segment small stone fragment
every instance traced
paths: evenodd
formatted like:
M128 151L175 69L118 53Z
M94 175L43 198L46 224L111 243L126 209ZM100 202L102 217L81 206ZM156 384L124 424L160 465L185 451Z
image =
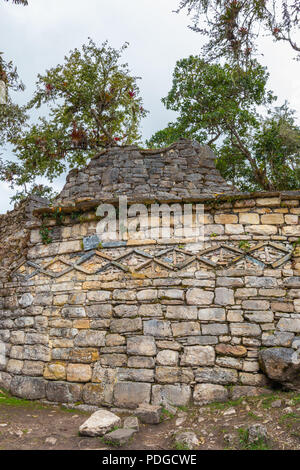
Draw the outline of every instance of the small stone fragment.
M121 419L117 416L109 411L103 410L99 410L91 415L79 428L79 433L84 436L89 436L93 437L98 436L103 436L113 429L115 427L121 425Z
M142 404L135 410L135 414L143 423L150 424L159 424L161 420L162 408L161 406L156 405Z

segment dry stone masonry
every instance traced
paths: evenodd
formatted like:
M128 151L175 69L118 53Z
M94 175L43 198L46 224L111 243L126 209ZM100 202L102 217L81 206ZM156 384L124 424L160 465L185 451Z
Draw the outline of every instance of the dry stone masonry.
M281 368L285 356L297 368L291 356L300 346L300 262L299 243L300 192L239 194L223 180L214 165L214 156L208 148L183 140L167 149L156 151L142 151L135 147L113 148L96 157L85 169L71 171L65 187L52 208L41 200L28 201L14 211L0 217L0 345L5 352L0 361L0 385L16 396L62 403L80 402L91 405L135 409L142 404L183 406L192 401L199 404L258 394L280 381L280 377L270 375L261 355L265 350L279 349ZM117 202L118 195L127 195L130 202L155 202L204 203L205 240L203 248L195 250L186 239L130 239L118 242L101 242L95 233L98 220L95 211L101 201ZM293 374L286 374L283 383L288 384Z

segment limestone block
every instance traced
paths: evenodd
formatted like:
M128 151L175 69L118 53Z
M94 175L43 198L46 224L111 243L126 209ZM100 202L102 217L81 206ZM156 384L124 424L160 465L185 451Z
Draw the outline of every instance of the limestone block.
M199 335L200 333L200 326L198 322L173 322L171 326L174 338L175 337L186 336L190 336Z
M188 306L180 305L173 305L167 307L166 318L170 319L185 320L196 320L198 315L198 312L197 307Z
M143 323L144 332L144 335L147 335L157 337L168 337L172 336L170 322L168 321L153 320L155 319L151 320L145 321Z
M241 336L260 336L261 332L260 326L255 324L249 323L234 323L230 324L230 330L232 335Z
M130 382L120 382L115 384L114 391L114 405L123 408L135 409L139 404L144 403L149 403L151 394L151 385L146 383Z
M214 293L214 292L209 291L199 288L192 288L187 290L186 296L187 304L190 305L209 305L213 303Z
M156 355L156 346L155 342L154 337L150 336L132 336L134 337L129 337L127 340L127 354L134 355L148 356L152 356Z
M167 385L153 385L152 390L152 404L163 404L167 403L176 406L184 406L188 405L191 399L191 386L184 384L178 385L174 385L171 384Z
M70 382L88 382L90 381L92 377L92 373L91 366L87 364L68 364L67 369L67 380Z
M224 402L228 400L229 393L227 389L222 385L210 384L197 384L195 387L193 397L195 404L202 405L214 402Z
M205 366L214 365L215 357L215 352L213 347L209 346L188 346L184 348L184 353L181 359L181 366Z
M106 332L102 331L92 330L81 330L76 337L74 342L75 346L82 347L98 347L105 346L105 340Z
M177 351L169 350L162 350L157 354L156 361L158 365L173 366L178 366L179 354Z

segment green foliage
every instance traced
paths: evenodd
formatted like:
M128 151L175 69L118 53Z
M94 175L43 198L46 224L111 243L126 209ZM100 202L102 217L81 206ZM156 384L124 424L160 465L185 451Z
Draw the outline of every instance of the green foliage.
M53 241L50 235L51 234L51 230L43 224L39 232L41 236L42 240L42 243L46 245L50 244Z
M293 111L289 109L286 103L281 107L270 111L269 106L277 99L267 88L268 73L264 67L253 61L251 68L246 70L237 65L226 64L222 66L218 64L210 64L197 55L177 62L173 75L172 87L166 98L161 99L167 108L180 114L174 123L169 123L168 127L156 133L147 143L149 147L160 147L169 145L180 137L192 138L213 148L218 156L217 167L224 178L232 182L234 186L243 191L266 190L297 189L300 185L299 155L300 151L300 128L296 125ZM265 107L269 114L265 118L257 112L259 107Z
M240 63L249 63L255 54L257 49L256 45L260 37L266 34L272 36L275 41L286 41L300 58L300 44L296 43L299 21L300 5L298 0L249 0L245 1L239 0L181 0L177 12L187 9L188 14L194 14L191 29L208 37L208 41L203 48L203 53L210 58L229 58Z
M11 92L20 92L24 91L25 87L19 77L18 72L12 61L7 61L2 57L3 53L0 51L0 79L6 90L6 104L0 104L0 146L3 146L5 143L10 142L16 137L27 120L27 116L25 108L15 104L12 99ZM0 161L0 175L2 168L0 159ZM8 181L11 175L7 175Z
M185 443L180 442L176 442L174 446L174 449L179 451L184 450L190 450L189 446Z
M250 246L249 242L242 240L239 243L239 248L246 251L250 248Z
M128 46L126 42L119 51L111 47L105 41L99 48L90 38L88 43L83 45L81 50L75 49L66 56L63 64L48 70L45 75L38 75L36 90L32 99L26 107L28 112L36 108L48 109L47 117L40 117L37 122L27 128L19 126L9 140L14 144L14 150L18 158L18 162L12 161L0 162L0 179L8 181L12 188L19 186L25 187L39 176L45 176L51 181L69 168L84 166L88 159L104 148L120 143L125 145L140 141L139 126L140 121L147 113L142 104L137 83L138 78L131 75L127 64L118 64L121 56Z
M119 59L128 45L125 43L120 50L113 49L105 42L99 48L90 38L88 44L82 46L82 50L74 49L65 59L65 63L51 69L44 75L38 75L37 89L28 106L29 110L46 104L49 110L49 118L40 118L38 123L34 125L16 141L16 151L26 174L45 175L51 180L66 170L66 163L71 167L81 166L100 149L117 143L128 144L138 141L140 137L138 130L140 119L146 115L139 93L137 82L138 77L131 76L126 64L118 65Z
M242 448L242 449L247 450L269 450L269 447L263 437L258 437L258 438L255 442L251 443L248 442L249 433L247 429L241 428L239 428L238 431L239 437L239 441Z
M18 203L22 201L27 198L29 194L45 198L46 199L51 202L52 202L57 195L57 194L51 187L43 185L33 184L27 190L26 186L24 191L18 191L11 197L11 201L18 204Z

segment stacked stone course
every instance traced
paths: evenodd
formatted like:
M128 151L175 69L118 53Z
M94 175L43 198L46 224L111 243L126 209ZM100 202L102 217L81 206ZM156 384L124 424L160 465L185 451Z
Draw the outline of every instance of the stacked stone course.
M62 222L54 216L43 220L51 230L52 243L45 245L41 236L39 215L52 212L48 207L35 210L29 229L30 236L22 257L16 254L8 275L6 263L1 266L3 276L0 285L0 340L6 351L6 357L0 361L0 385L20 397L58 402L80 402L100 406L134 408L142 403L185 405L192 401L199 404L257 393L272 385L260 369L258 359L259 349L277 346L290 347L300 334L300 280L298 240L300 236L300 191L281 193L248 195L232 194L232 189L222 182L224 195L218 196L199 191L198 200L193 186L193 195L184 194L180 202L193 198L205 203L205 246L195 251L185 240L128 240L124 242L104 243L97 247L90 247L90 238L95 236L97 223L94 208L107 190L101 169L99 191L92 199L90 190L85 187L75 202L68 199L72 196L71 177L58 200L64 214ZM206 150L193 145L189 154L189 143L181 144L166 152L168 160L172 149L182 165L183 157L193 164L197 151L203 160ZM119 160L135 162L137 150L126 149L130 159L118 148L116 160L110 168L117 168ZM174 183L173 173L166 170L159 156L155 155L155 165ZM98 167L91 163L95 175L94 192ZM87 169L75 177L84 180ZM146 154L148 167L152 168L150 154ZM168 195L165 200L172 200L174 193ZM190 184L182 175L184 186ZM115 182L117 194L121 183ZM114 157L111 149L108 162ZM1 233L3 244L6 236ZM100 169L103 161L99 158Z

